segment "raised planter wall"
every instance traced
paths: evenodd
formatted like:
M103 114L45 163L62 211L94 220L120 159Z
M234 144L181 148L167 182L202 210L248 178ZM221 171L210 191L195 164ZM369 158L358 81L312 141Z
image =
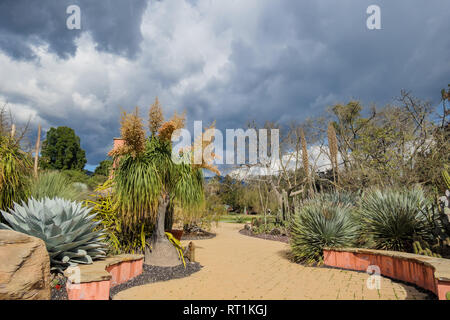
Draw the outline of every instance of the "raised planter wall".
M446 295L450 290L450 260L406 253L390 251L355 248L326 248L324 251L324 264L328 266L360 271L366 271L371 264L379 267L381 275L411 283L435 293L440 300L446 300Z
M122 283L126 282L142 273L144 255L119 255L99 261L95 261L92 265L78 265L80 273L78 277L66 270L65 275L68 279L66 287L69 300L109 300L110 288ZM80 279L73 283L68 278L78 278Z

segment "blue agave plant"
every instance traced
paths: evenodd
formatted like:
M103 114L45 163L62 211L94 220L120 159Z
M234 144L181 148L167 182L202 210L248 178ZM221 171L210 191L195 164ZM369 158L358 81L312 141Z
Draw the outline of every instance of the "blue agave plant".
M101 223L101 221L94 221L96 214L91 214L91 208L83 207L81 203L71 201L58 198L49 199L45 198L38 200L30 198L27 203L22 201L22 206L14 202L14 209L9 209L9 213L1 210L1 213L9 225L5 224L0 224L0 229L8 229L24 233L41 239L45 242L50 258L52 269L56 269L61 271L70 266L78 264L91 264L95 259L104 258L106 255L107 245L102 241L104 234L103 230L97 228Z

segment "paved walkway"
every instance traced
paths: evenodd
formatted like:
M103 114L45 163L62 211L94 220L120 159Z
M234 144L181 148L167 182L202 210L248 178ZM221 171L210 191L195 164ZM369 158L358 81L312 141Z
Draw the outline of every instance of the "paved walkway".
M120 299L230 299L334 299L423 299L426 295L411 287L382 277L380 290L369 290L366 285L368 275L364 273L325 268L306 267L290 262L286 257L289 246L284 243L245 236L238 232L243 225L225 223L221 223L215 231L218 235L213 239L195 241L196 247L196 260L204 266L202 270L186 278L150 284L132 288L119 293L113 298Z

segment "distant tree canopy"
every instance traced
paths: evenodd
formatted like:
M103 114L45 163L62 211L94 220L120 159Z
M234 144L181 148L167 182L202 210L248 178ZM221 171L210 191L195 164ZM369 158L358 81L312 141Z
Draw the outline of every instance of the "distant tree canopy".
M113 161L108 159L101 161L94 171L94 174L97 175L109 176L111 167L112 167Z
M87 162L85 152L80 145L80 139L72 128L66 127L51 128L47 133L46 138L43 142L41 154L41 168L45 169L68 170L82 170Z

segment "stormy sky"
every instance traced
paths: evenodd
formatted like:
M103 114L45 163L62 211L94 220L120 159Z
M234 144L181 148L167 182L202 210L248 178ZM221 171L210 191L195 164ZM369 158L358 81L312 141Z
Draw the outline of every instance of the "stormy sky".
M175 111L187 111L189 128L196 119L208 124L215 120L219 129L244 127L247 120L288 122L319 114L332 104L358 98L365 104L375 103L381 105L391 102L403 88L411 91L415 95L439 104L439 91L450 83L450 1L372 0L169 0L157 1L135 0L0 0L0 104L7 102L18 122L24 122L31 117L31 129L35 130L40 122L44 129L65 125L75 129L87 154L89 170L105 157L112 145L112 139L119 135L119 117L121 110L131 111L135 106L141 107L141 115L146 118L148 108L158 95L168 117ZM373 3L381 7L381 30L368 30L366 26L366 8ZM81 30L69 30L66 26L66 7L74 4L81 8Z

